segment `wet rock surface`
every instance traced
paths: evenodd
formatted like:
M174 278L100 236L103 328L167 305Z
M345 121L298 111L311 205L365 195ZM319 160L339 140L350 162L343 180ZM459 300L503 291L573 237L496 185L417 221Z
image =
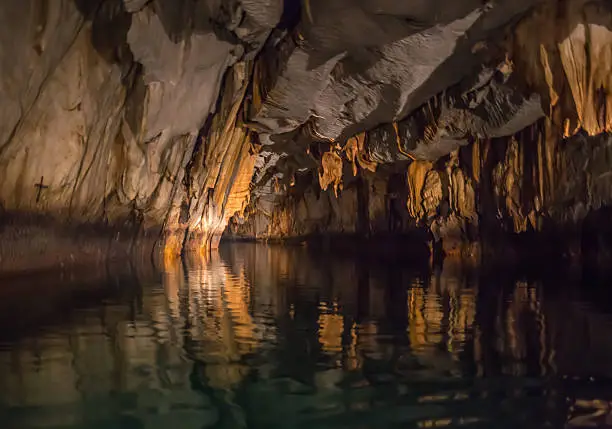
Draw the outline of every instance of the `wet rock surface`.
M336 196L332 190L315 192L312 185L297 184L271 212L257 211L232 219L226 235L233 238L250 237L287 241L297 236L306 239L319 236L343 234L374 238L401 236L431 243L433 253L473 258L492 257L513 260L536 256L549 256L573 259L579 256L607 260L612 241L608 232L610 196L609 153L612 141L609 135L591 137L581 134L564 141L552 142L546 138L551 132L552 123L543 119L514 136L480 141L454 151L436 161L412 161L403 173L382 169L374 173L365 173L345 183L344 189Z
M607 1L502 0L487 2L468 0L454 2L413 0L403 4L381 0L282 1L278 0L188 1L152 0L59 0L55 2L7 0L0 11L0 209L11 216L30 215L49 224L101 226L115 232L128 223L134 234L154 230L170 254L187 247L215 247L231 217L230 235L248 238L281 238L323 234L411 233L420 229L449 253L479 255L484 235L536 233L567 228L573 235L586 222L604 222L607 202L607 144L612 129L609 73L612 41L612 9Z
M203 194L212 188L220 208L228 204L235 178L233 161L240 165L247 142L243 139L229 140L209 162L192 168L194 159L214 133L225 134L225 129L236 128L230 119L211 120L217 109L224 115L229 114L220 98L221 88L230 101L243 94L249 79L246 62L260 47L279 19L282 9L271 4L263 16L254 5L224 4L220 2L122 1L62 1L51 3L9 1L2 9L3 32L1 36L3 76L1 86L3 103L0 107L0 201L6 212L43 214L55 220L74 224L113 225L135 217L144 229L163 228L171 236L184 233L189 219L179 223L181 212L193 200L187 182ZM223 228L223 209L211 209L215 228ZM185 173L195 174L196 170L204 170L197 184ZM227 176L226 184L214 186L214 181ZM218 167L223 157L229 158L221 171ZM11 22L24 23L18 29Z

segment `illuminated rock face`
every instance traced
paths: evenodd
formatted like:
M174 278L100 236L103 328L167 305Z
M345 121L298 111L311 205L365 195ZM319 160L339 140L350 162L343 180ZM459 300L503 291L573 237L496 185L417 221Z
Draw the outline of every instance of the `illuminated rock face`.
M612 10L607 1L503 0L484 4L481 0L391 2L384 0L283 1L279 0L191 1L151 0L59 0L55 2L7 0L0 11L0 215L12 219L43 219L60 224L72 243L84 224L106 237L128 230L128 249L141 235L163 243L168 254L177 254L183 247L214 248L231 217L232 233L249 238L275 238L323 233L368 234L425 230L450 253L475 254L483 231L521 232L542 230L546 224L574 226L606 205L607 165L601 158L609 142L604 133L611 131ZM22 238L6 221L0 235L14 244L28 239L41 222L33 220ZM27 253L0 251L0 268Z
M128 228L155 237L165 237L170 251L180 251L187 229L206 246L222 233L227 216L223 213L241 209L252 173L249 132L236 123L250 77L251 57L260 47L280 18L283 8L270 2L227 8L218 2L126 1L63 0L26 2L9 0L0 11L1 82L0 127L0 212L24 214L23 219L30 219L32 214L42 215L52 222L67 223L64 234L74 243L72 226L86 225L116 232ZM11 222L3 221L3 237L17 243ZM2 252L0 268L19 257L15 254ZM28 238L40 223L37 219L32 226L20 225ZM62 243L60 247L72 247L69 252L78 254L79 245ZM260 13L266 3L266 14Z
M572 255L600 251L612 243L605 233L595 239L597 224L609 222L608 180L609 114L609 66L612 29L612 11L609 4L576 0L567 2L544 1L528 6L530 11L498 32L505 34L497 39L492 35L471 45L471 53L485 55L481 67L457 66L456 80L447 80L444 91L429 95L405 115L386 114L387 120L367 125L351 138L351 132L326 133L321 125L330 117L318 114L301 129L316 139L327 137L332 143L312 143L300 134L291 136L296 143L306 142L302 150L317 162L319 182L342 190L337 197L329 191L319 192L315 175L308 170L295 174L308 164L288 161L298 159L294 150L284 150L285 168L273 178L285 184L276 197L277 205L270 204L267 195L257 199L257 187L246 214L231 220L229 236L287 239L294 236L344 233L365 235L427 231L430 240L448 254L479 257L482 253L503 253L514 244L536 236L545 237L549 247ZM344 161L342 178L337 179L339 167L326 162L332 153ZM492 244L483 246L485 237Z
M549 138L554 127L548 119L543 119L514 136L477 142L453 152L434 163L427 161L412 161L402 173L387 170L376 173L363 172L356 178L349 176L337 198L332 191L316 192L316 186L298 183L270 213L255 210L231 221L229 235L275 239L324 234L356 234L364 236L413 233L425 229L432 242L441 245L446 255L477 257L481 255L482 239L487 239L490 245L484 250L491 254L507 252L506 246L537 236L547 241L548 251L563 251L574 257L580 253L597 254L611 244L608 230L612 185L609 160L612 155L612 140L609 135L595 136L578 135L563 141ZM518 249L510 250L508 257L514 258Z

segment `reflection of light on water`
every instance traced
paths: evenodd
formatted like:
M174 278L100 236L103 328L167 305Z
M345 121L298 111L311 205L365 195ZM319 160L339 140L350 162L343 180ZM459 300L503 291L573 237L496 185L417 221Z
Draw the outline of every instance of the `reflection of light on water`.
M229 389L241 381L248 368L240 362L243 356L256 351L260 341L256 334L257 330L249 310L249 304L251 300L251 288L244 274L244 268L227 266L220 258L218 254L213 254L209 259L202 261L191 259L188 288L184 293L188 296L189 340L193 344L192 357L212 364L206 368L206 375L211 385L217 388ZM230 268L239 269L239 275L234 274Z
M357 340L356 325L357 324L353 323L350 329L350 340L349 345L346 356L345 366L348 371L355 371L361 367L361 363L358 352L357 347Z
M417 350L427 343L425 328L426 328L424 313L424 308L425 292L420 288L411 288L408 293L408 310L409 318L408 333L410 337L410 342L413 348Z
M523 375L527 370L525 362L529 349L534 341L537 342L538 350L540 374L545 375L554 365L554 351L548 346L546 338L547 325L536 287L523 281L518 281L514 289L511 299L504 303L506 305L505 316L500 313L497 323L498 339L498 349L500 353L511 358L507 360L506 373L516 375ZM534 322L528 324L528 320Z
M612 402L598 399L576 399L570 409L571 414L572 414L568 420L568 427L573 428L577 428L596 427L612 425Z
M605 324L596 322L592 312L575 310L572 316L581 323L567 322L565 307L553 300L545 300L539 284L517 282L503 290L495 285L480 285L444 272L423 279L347 259L324 261L284 249L247 247L224 254L189 256L186 261L167 261L160 279L145 280L134 297L74 310L71 320L20 340L16 346L0 349L0 405L46 411L42 415L23 413L29 424L66 426L82 424L85 413L92 421L118 410L137 419L145 428L173 421L188 429L215 425L222 413L255 428L306 427L346 427L350 425L366 428L398 426L436 427L485 424L492 412L502 415L515 407L540 407L549 391L539 388L549 380L537 378L541 374L554 375L555 347L569 336L584 353L589 353L583 333L602 330L597 339L605 342ZM537 394L528 397L524 374L535 379Z
M234 338L237 353L241 355L255 352L260 340L256 335L256 328L252 318L249 312L249 303L251 299L250 290L250 286L246 280L243 272L238 276L227 275L223 290L223 297L227 313L231 316L231 320L227 321L232 324L231 334Z
M372 321L361 322L356 330L357 334L357 347L362 354L367 357L372 357L380 355L380 350L377 337L378 329L376 322Z
M463 349L474 323L476 308L474 290L464 287L454 279L448 279L444 277L432 278L428 288L413 286L408 292L408 315L409 319L408 332L412 348L422 353L426 353L434 346L444 343L444 348L456 359Z
M482 419L475 417L460 417L462 418L450 419L424 420L417 423L419 428L429 428L446 427L451 425L464 426L475 424L482 422Z
M454 421L451 419L439 419L435 420L426 420L418 422L418 427L423 428L430 428L445 427L450 425Z
M289 315L292 320L295 318L295 308L294 304L291 304L289 310Z
M330 310L324 301L319 304L319 309L320 313L318 321L319 331L319 341L322 345L322 349L327 352L338 352L342 351L342 335L344 327L343 324L343 317L337 313L337 304L336 302Z

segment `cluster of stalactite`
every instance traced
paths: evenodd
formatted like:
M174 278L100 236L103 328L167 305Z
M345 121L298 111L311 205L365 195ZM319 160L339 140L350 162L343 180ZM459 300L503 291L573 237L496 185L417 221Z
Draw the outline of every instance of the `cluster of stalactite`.
M383 37L374 48L391 68L369 78L363 69L346 67L354 50L363 48L361 39L337 44L347 55L341 62L307 22L279 23L280 9L264 19L250 10L242 23L253 27L229 44L212 28L207 39L180 18L170 30L164 25L173 20L157 2L110 2L96 11L66 0L49 9L41 4L28 9L13 1L10 6L41 26L41 33L5 35L3 46L15 45L15 61L6 63L7 91L0 154L0 209L16 218L33 215L31 224L39 225L38 215L53 223L107 228L102 235L112 237L121 230L128 249L142 235L155 239L161 236L168 255L177 255L185 248L214 248L231 217L238 212L230 228L236 234L258 239L331 233L369 234L425 229L450 252L475 252L450 242L469 243L490 232L517 233L544 232L549 224L575 226L608 204L607 132L612 132L612 13L606 1L545 0L529 6L511 22L488 16L488 6L478 12L499 26L470 41L470 54L484 53L481 65L458 72L455 80L443 73L449 65L425 56L416 65L429 77L421 87L390 81L370 92L366 85L385 74L409 77L416 70L403 56L415 40L401 31L396 34L405 40L388 53L389 41ZM5 261L23 258L31 245L11 227L0 252ZM380 91L397 92L400 109ZM352 90L353 101L330 93ZM215 68L200 58L204 50L211 55ZM175 43L183 29L186 43ZM165 54L149 56L150 48ZM31 230L26 237L41 236Z
M261 125L251 121L264 107L262 103L268 89L278 74L274 67L278 62L278 52L272 59L269 52L256 58L239 62L229 69L224 80L216 111L209 119L198 137L190 160L187 165L183 181L184 195L180 206L171 212L166 222L165 252L171 259L182 251L197 249L202 251L217 247L230 218L248 207L253 187L252 181L256 159L261 147L257 131L261 131Z
M344 167L349 170L342 190L318 191L315 177L305 174L271 213L262 214L255 210L247 210L247 219L233 220L230 230L234 235L271 239L279 239L317 234L358 234L366 236L391 232L400 234L418 230L428 230L431 241L440 245L446 254L478 257L483 239L500 240L510 235L525 235L563 230L569 241L580 240L581 226L612 201L612 180L606 160L612 156L612 139L606 134L592 137L583 133L568 139L559 138L560 129L547 118L510 137L477 141L435 161L414 161L391 168L380 168L376 173L361 168L353 178L352 155L345 156Z
M489 91L477 95L484 117L463 102L465 95L451 91L438 94L403 120L381 125L343 141L322 142L316 135L311 136L319 150L312 153L309 146L303 149L319 166L318 171L299 172L279 194L273 210L259 211L256 199L242 215L234 218L229 229L230 235L275 239L316 234L344 233L368 235L386 232L408 232L420 228L428 231L433 242L441 243L446 253L479 254L481 238L563 231L568 236L584 235L584 225L602 216L609 199L611 182L607 162L610 152L608 132L612 131L612 77L608 71L612 68L612 15L608 7L576 0L568 2L545 1L514 26L500 45L506 57L494 70L498 78L487 83ZM506 97L512 93L535 94L525 101ZM533 97L538 97L541 109L533 107Z
M537 91L543 99L543 104L548 108L546 113L555 122L562 126L566 138L581 130L593 136L606 132L612 131L612 77L609 72L612 67L612 12L601 4L581 1L547 1L518 24L508 44L518 74L523 77L527 89Z

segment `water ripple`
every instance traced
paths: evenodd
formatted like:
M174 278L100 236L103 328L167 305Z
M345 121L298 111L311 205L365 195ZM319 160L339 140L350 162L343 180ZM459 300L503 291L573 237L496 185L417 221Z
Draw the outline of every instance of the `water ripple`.
M501 428L587 427L612 423L612 316L598 305L606 299L583 298L573 288L545 278L530 282L518 277L451 270L424 273L401 264L310 253L306 250L252 245L232 245L209 257L189 256L184 263L172 260L160 270L141 268L125 273L106 272L101 278L83 278L89 289L84 288L77 277L59 283L47 304L31 296L32 306L23 312L23 301L3 300L0 336L0 420L10 427L29 428L307 428L430 428L434 427Z

